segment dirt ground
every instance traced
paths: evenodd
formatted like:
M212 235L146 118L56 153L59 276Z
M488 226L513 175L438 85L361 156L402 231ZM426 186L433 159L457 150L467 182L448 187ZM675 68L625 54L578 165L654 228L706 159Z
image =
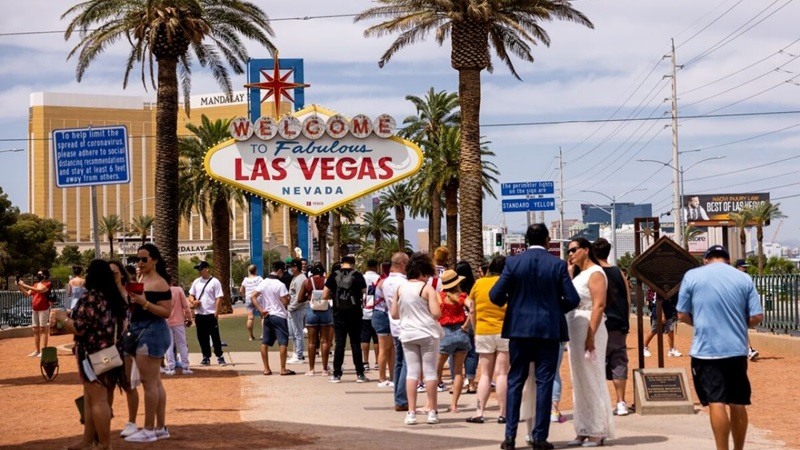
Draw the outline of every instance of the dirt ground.
M54 382L45 382L39 371L39 359L26 357L33 347L32 338L0 340L0 353L4 359L0 373L0 412L0 449L23 448L62 448L79 440L82 429L73 400L81 395L75 360L71 355L59 351L61 373ZM305 436L294 427L279 423L271 424L269 442L265 442L263 432L256 432L256 424L240 423L239 409L244 403L241 397L239 375L233 370L198 370L193 375L165 377L164 383L168 393L167 420L174 438L149 444L147 448L222 448L243 448L288 447L314 444L320 437L311 435ZM754 426L773 431L773 437L784 441L792 448L800 448L800 435L797 431L797 420L791 418L800 399L800 390L796 389L795 373L800 367L800 359L766 354L750 365L749 373L753 389L753 404L749 409L750 421ZM117 394L114 403L115 417L112 421L112 445L118 449L141 448L141 445L124 443L118 433L125 423L126 403L124 396ZM561 368L564 382L563 410L571 410L569 367L566 360ZM687 355L690 342L689 328L681 325L677 337L677 347ZM689 373L689 356L665 359L665 367L685 367ZM72 341L70 336L51 337L51 344L60 345ZM635 351L630 349L631 368L639 366ZM646 358L646 367L657 367L657 358ZM633 331L628 340L629 347L635 346L636 335ZM627 398L632 403L632 388L629 382ZM462 403L472 402L467 395Z

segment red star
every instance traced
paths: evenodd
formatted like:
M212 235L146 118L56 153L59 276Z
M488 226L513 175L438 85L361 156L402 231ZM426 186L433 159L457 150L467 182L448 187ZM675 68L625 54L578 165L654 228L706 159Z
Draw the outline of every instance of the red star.
M275 108L275 114L277 118L280 114L280 107L282 96L294 103L294 100L289 90L300 88L309 87L309 84L289 82L285 81L293 74L293 69L290 69L285 75L281 76L278 56L276 52L274 59L273 74L271 75L265 70L260 71L266 80L262 82L245 84L243 87L261 89L266 91L261 101L263 103L269 96L273 96Z

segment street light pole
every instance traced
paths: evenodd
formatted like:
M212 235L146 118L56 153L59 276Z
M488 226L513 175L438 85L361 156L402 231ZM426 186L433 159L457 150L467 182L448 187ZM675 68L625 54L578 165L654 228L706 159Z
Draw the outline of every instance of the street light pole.
M621 198L631 192L638 191L643 191L647 188L636 188L625 192L617 196L609 196L601 192L592 190L581 190L581 192L595 193L605 197L611 201L611 220L612 234L611 232L612 240L612 250L613 264L616 264L617 258L616 228L616 206L617 198Z

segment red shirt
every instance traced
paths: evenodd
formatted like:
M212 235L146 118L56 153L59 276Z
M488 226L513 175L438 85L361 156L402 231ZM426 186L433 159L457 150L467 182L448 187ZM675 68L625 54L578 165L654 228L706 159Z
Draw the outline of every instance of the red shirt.
M34 284L33 287L37 289L46 288L47 290L42 293L31 291L32 301L32 307L33 311L45 311L49 309L50 305L47 298L47 294L51 288L52 285L50 281L42 281Z
M467 297L467 294L463 292L459 293L458 299L458 303L454 303L447 299L447 292L441 292L439 293L441 301L440 305L442 313L439 319L439 324L443 326L456 325L462 325L466 320L466 315L464 307L464 303Z

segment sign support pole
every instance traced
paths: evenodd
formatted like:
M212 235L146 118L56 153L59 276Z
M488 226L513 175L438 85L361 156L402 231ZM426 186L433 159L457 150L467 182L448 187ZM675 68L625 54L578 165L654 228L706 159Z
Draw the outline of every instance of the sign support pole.
M99 221L98 219L97 196L97 189L95 185L90 186L91 203L93 222L93 237L94 243L95 259L101 258L101 253L100 248L98 228ZM114 255L108 256L113 259Z

